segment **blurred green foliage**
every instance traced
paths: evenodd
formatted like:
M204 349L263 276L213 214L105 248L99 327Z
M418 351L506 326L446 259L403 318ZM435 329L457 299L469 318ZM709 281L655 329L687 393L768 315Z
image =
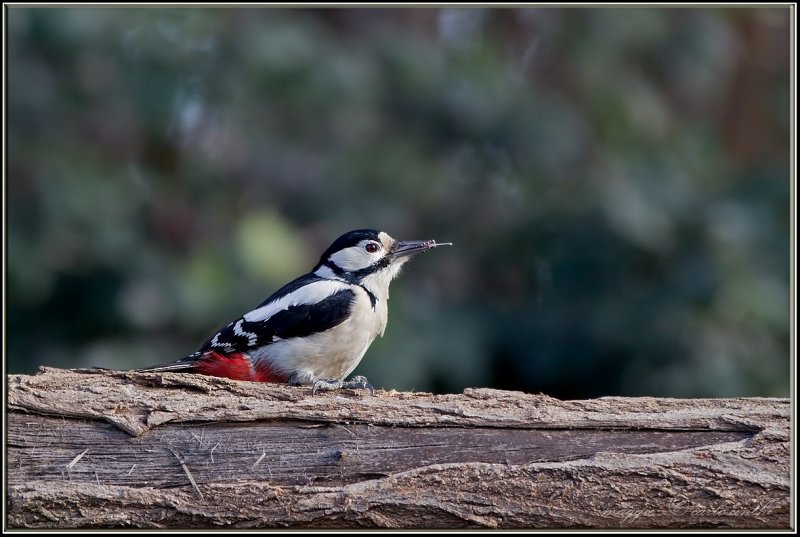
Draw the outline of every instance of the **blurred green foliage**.
M789 387L789 9L302 9L32 8L7 9L8 99L8 371L31 372L39 365L131 368L174 359L193 351L210 333L258 303L288 280L309 270L330 241L349 229L375 226L399 238L453 241L455 246L416 258L393 286L388 333L375 343L358 369L378 387L456 392L469 385L519 389L562 397L645 394L682 396L787 395Z

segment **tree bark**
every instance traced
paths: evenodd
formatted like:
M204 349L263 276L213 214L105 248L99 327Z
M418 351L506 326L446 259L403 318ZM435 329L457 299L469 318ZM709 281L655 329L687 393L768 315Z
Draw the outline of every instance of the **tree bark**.
M487 389L468 389L456 396L378 390L375 397L349 390L312 396L309 388L231 381L226 379L178 373L88 372L44 368L37 376L8 375L8 526L30 528L127 527L156 528L200 527L385 528L699 528L790 528L790 405L788 399L751 398L718 399L619 398L561 401L546 396Z

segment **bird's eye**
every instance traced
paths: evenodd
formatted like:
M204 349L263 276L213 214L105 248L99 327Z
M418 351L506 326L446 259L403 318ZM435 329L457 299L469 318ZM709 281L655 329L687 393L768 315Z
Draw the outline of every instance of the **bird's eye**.
M369 243L364 246L364 247L367 252L371 254L376 253L379 249L379 248L378 244L374 243Z

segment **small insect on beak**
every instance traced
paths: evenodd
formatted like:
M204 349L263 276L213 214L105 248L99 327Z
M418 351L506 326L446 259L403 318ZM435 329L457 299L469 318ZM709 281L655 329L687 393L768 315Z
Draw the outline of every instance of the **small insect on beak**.
M392 248L392 254L395 258L399 258L413 255L440 246L452 245L452 243L438 243L434 240L429 240L425 241L397 241Z

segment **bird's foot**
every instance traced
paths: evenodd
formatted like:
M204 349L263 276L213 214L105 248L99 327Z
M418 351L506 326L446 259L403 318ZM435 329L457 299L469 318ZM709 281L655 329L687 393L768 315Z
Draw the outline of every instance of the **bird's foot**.
M357 389L368 389L371 396L375 396L375 391L372 385L368 381L366 377L362 376L356 376L342 384L342 388Z
M312 395L315 395L319 391L331 391L341 389L367 389L370 391L370 395L374 396L374 389L372 385L368 383L366 377L362 376L356 376L347 381L328 379L320 379L313 383Z

